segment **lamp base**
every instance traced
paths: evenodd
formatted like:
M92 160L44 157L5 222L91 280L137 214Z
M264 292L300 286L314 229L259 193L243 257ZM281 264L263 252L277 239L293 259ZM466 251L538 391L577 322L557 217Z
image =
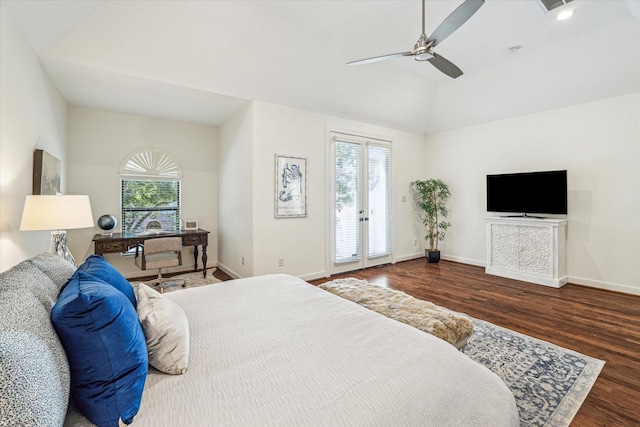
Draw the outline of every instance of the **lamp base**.
M49 252L53 254L57 255L65 259L70 262L75 266L76 266L75 260L72 255L69 251L67 245L67 234L66 230L56 230L51 232L51 239Z

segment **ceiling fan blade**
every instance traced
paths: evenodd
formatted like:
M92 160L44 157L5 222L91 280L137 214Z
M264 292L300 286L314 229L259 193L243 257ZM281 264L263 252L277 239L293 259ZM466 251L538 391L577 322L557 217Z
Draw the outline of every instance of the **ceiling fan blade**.
M369 58L365 59L348 62L347 65L356 65L365 64L383 61L396 57L403 56L409 56L413 55L413 52L401 52L403 53L398 53Z
M432 52L433 56L428 61L440 71L452 78L456 78L460 77L463 73L458 67L443 57Z
M484 0L466 0L445 19L438 27L429 38L429 41L433 41L433 47L434 47L448 37L467 21L470 17L474 15L480 7L484 4Z

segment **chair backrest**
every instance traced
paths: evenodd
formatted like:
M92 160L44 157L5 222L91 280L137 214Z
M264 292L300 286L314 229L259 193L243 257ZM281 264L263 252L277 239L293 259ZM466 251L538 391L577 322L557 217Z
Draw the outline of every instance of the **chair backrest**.
M145 255L164 252L169 252L173 251L180 252L182 248L182 237L166 237L164 238L159 238L147 239L144 243L144 249L143 251Z

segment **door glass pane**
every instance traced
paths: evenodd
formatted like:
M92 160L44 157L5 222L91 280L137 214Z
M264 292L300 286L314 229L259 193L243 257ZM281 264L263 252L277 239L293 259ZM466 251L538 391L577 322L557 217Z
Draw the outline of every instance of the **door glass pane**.
M360 202L359 198L361 182L360 175L361 162L360 145L348 142L336 141L335 146L335 226L334 230L335 234L334 263L341 263L357 261L361 259Z
M391 152L390 147L384 146L368 145L368 212L366 216L369 218L368 223L368 258L376 257L390 254L391 249L390 222L390 184L391 180L390 173L390 156Z

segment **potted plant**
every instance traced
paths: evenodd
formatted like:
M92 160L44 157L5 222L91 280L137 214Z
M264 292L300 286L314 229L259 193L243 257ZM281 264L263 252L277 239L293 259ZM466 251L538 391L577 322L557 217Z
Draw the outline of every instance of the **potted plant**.
M412 191L419 216L427 231L425 238L429 243L429 249L425 249L425 255L429 263L438 263L440 259L440 252L438 248L438 242L444 239L446 231L451 225L450 223L445 221L448 214L445 204L450 196L450 192L447 185L441 179L429 179L423 181L419 180L411 182L410 186Z

